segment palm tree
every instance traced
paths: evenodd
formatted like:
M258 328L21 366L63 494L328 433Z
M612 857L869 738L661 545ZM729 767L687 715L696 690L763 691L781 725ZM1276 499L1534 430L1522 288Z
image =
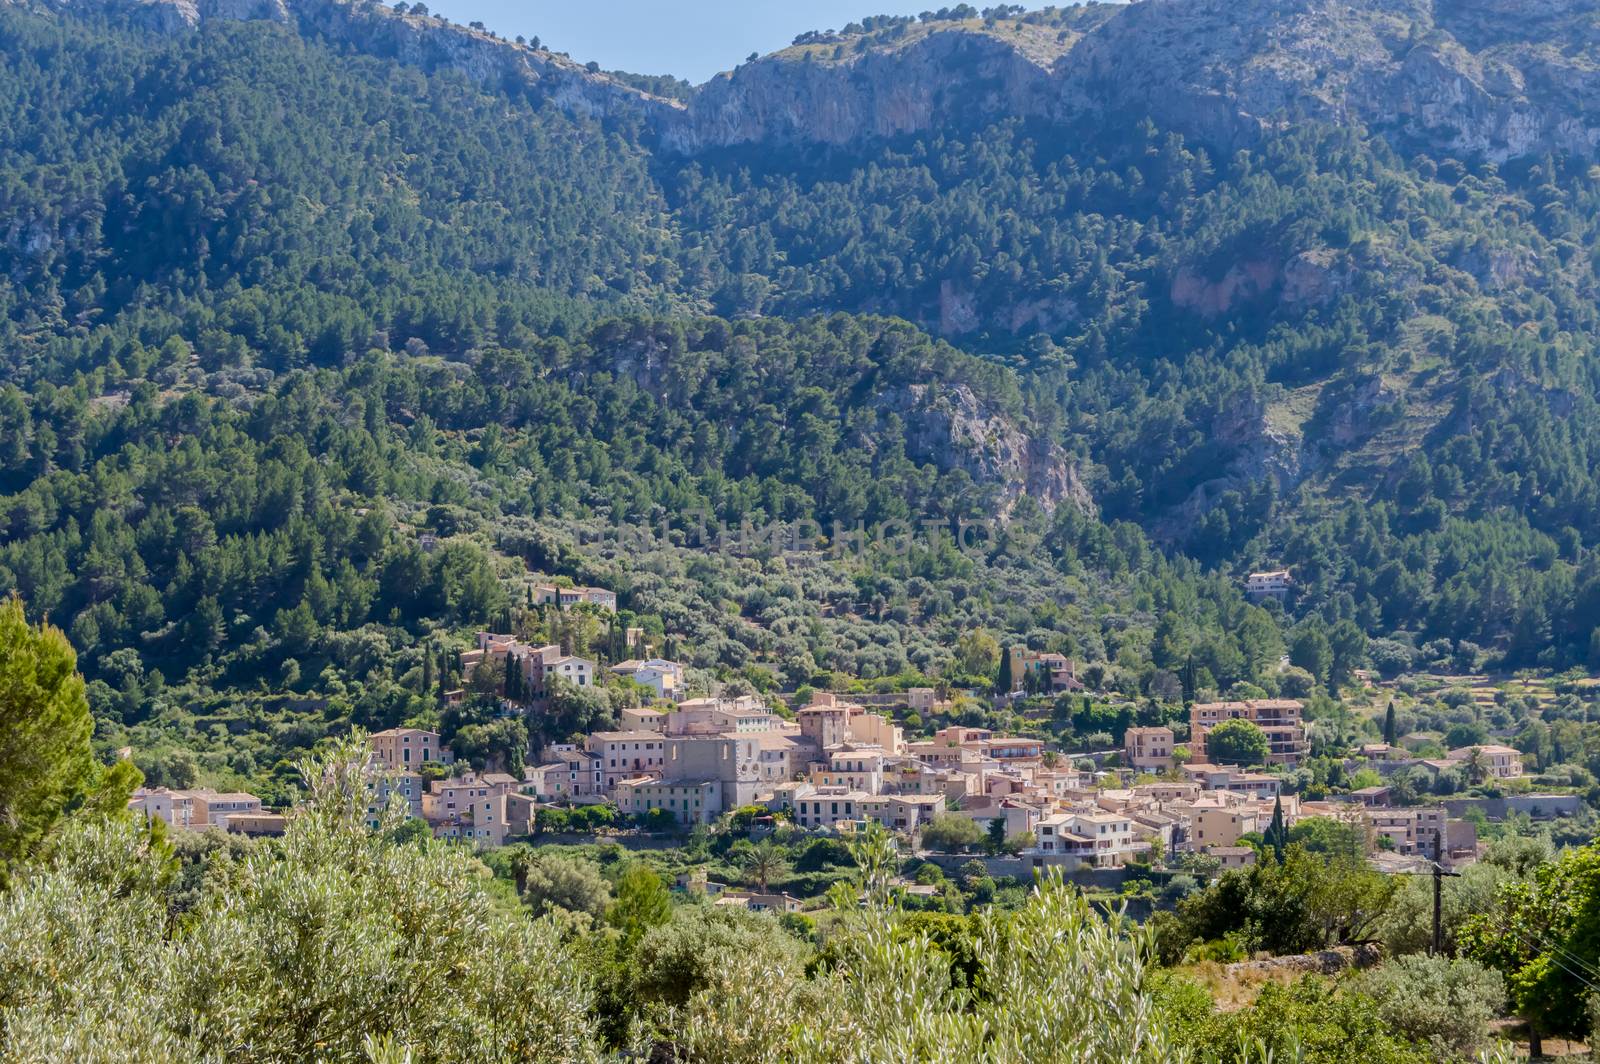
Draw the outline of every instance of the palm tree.
M1464 767L1471 782L1475 784L1482 783L1488 776L1490 772L1490 764L1487 756L1480 747L1475 746L1468 752Z
M767 893L770 880L780 877L787 870L787 861L783 852L769 838L753 846L747 854L743 863L746 876L758 884L762 893Z

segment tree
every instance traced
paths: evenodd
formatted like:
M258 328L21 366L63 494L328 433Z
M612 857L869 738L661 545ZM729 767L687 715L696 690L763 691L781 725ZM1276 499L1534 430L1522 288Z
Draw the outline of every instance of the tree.
M1019 678L1013 674L1013 656L1010 647L1000 649L999 658L999 670L995 688L997 693L1003 695L1010 694L1019 687Z
M1470 919L1493 910L1499 887L1511 877L1506 870L1485 860L1460 869L1460 875L1445 878L1441 885L1441 917L1442 947L1446 956L1457 953L1460 928ZM1405 876L1391 904L1380 921L1375 933L1391 957L1427 952L1432 942L1433 888L1432 876Z
M1346 618L1335 624L1329 633L1328 640L1330 651L1328 681L1330 690L1336 691L1351 680L1354 670L1363 664L1366 656L1367 636L1352 620Z
M773 972L773 977L804 981L805 950L789 936L777 932L769 916L726 907L683 907L669 923L654 926L639 940L629 972L632 991L640 1001L682 1007L691 997L719 980L719 974L739 962L738 958L757 958L761 969Z
M1325 816L1314 816L1301 819L1284 835L1286 842L1301 844L1308 852L1354 859L1361 859L1365 852L1365 841L1363 831L1356 825Z
M1282 861L1262 860L1248 868L1227 871L1209 887L1179 903L1179 914L1184 932L1191 941L1208 942L1232 936L1243 940L1248 949L1284 953L1302 953L1369 937L1373 926L1386 909L1395 886L1391 878L1369 869L1361 858L1345 856L1327 857L1309 852L1300 844L1290 843Z
M621 930L625 947L630 949L652 928L668 922L672 914L672 904L670 892L662 876L646 862L637 860L628 863L616 880L614 901L606 912L606 923Z
M938 851L955 852L972 849L982 845L986 838L986 833L972 818L954 813L938 813L921 831L921 842L927 848Z
M1383 727L1383 734L1384 742L1392 746L1396 741L1397 737L1396 728L1396 709L1394 701L1390 700L1387 706Z
M1491 1040L1491 1025L1505 1004L1505 988L1499 974L1472 961L1417 955L1395 958L1363 974L1356 983L1360 990L1372 998L1383 1021L1408 1039L1429 1046L1435 1059L1468 1059Z
M986 912L973 919L972 985L984 987L983 994L951 994L951 960L924 931L903 932L879 911L847 914L829 941L830 969L814 986L770 976L766 956L731 954L707 985L689 996L677 1041L686 1059L701 1061L825 1060L1037 1060L1041 1046L1070 1046L1074 1060L1144 1063L1173 1059L1169 1033L1146 989L1146 957L1143 942L1103 916L1081 894L1052 875L1013 913Z
M1282 862L1285 849L1288 843L1288 837L1282 809L1281 795L1275 797L1272 816L1265 834L1265 842L1272 849L1275 861Z
M958 637L956 649L956 661L961 670L970 676L986 676L994 674L1000 655L999 644L992 635L982 628L965 631Z
M986 850L991 855L998 855L1004 851L1006 836L1006 821L1004 816L997 816L990 820L987 827Z
M491 895L480 861L464 850L435 842L398 847L390 838L399 818L386 811L376 833L367 824L372 793L364 737L357 736L300 765L306 800L277 846L252 847L231 859L226 877L202 877L185 920L171 920L171 852L133 818L73 818L53 839L49 860L20 869L0 911L0 1056L7 1060L178 1061L233 1058L242 1050L261 1060L392 1061L408 1059L540 1059L599 1063L588 983L571 977L576 964L553 921L535 921Z
M762 840L750 848L744 859L744 870L747 877L755 882L763 893L768 891L770 881L783 875L788 866L787 858L783 850L769 838Z
M1266 763L1270 752L1270 742L1261 727L1253 722L1239 717L1223 721L1211 729L1206 736L1206 752L1211 761L1223 764L1244 765L1257 765Z
M1469 919L1460 932L1462 954L1500 971L1505 978L1509 1003L1528 1022L1532 1033L1580 1035L1587 1027L1588 974L1600 967L1600 844L1593 843L1564 852L1556 861L1539 866L1531 879L1503 883L1492 911Z
M27 622L21 600L14 596L0 604L0 885L16 862L27 856L66 810L85 799L96 785L97 771L90 747L92 722L82 677L76 673L76 657L62 632L50 625L32 626Z
M611 892L597 864L584 858L563 856L557 853L540 853L528 866L523 897L536 916L558 910L600 916L611 902Z
M1320 682L1327 683L1333 662L1333 651L1324 627L1320 621L1314 619L1296 629L1290 644L1290 659L1293 666L1304 669Z

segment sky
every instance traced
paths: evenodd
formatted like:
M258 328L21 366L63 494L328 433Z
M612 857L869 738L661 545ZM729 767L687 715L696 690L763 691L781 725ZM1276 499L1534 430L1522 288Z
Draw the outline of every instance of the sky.
M644 74L672 74L698 84L719 72L731 69L753 52L766 53L787 46L798 34L811 29L836 29L869 14L912 14L951 5L958 0L921 0L915 4L890 0L591 0L428 0L430 10L463 24L476 20L506 38L538 36L547 48L570 53L578 62L598 61L602 67ZM968 0L978 7L990 6L999 0Z

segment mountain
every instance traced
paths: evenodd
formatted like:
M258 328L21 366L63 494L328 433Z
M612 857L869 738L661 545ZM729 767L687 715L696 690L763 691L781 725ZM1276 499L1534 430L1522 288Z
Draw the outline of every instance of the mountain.
M1110 688L1144 697L1181 672L1193 686L1275 685L1281 648L1327 683L1365 659L1390 670L1440 660L1554 667L1600 663L1600 365L1596 358L1600 198L1587 79L1595 5L1402 2L1150 0L1028 13L957 8L916 20L880 17L814 35L695 88L584 67L548 49L405 10L323 0L0 4L0 580L72 631L107 715L170 682L191 707L263 687L344 700L333 719L402 720L422 647L506 609L524 566L618 586L630 616L678 635L694 665L789 684L847 675L965 675L979 630L1096 662ZM964 554L929 543L901 558L709 553L693 534L698 513L722 522L994 522L986 549ZM1285 610L1244 603L1240 575L1290 565L1300 590ZM621 526L649 531L632 549L600 535Z
M851 144L864 140L1019 117L1082 125L1102 135L1121 121L1145 119L1221 151L1253 145L1304 121L1357 123L1404 146L1504 161L1547 152L1589 156L1600 142L1600 118L1592 104L1600 71L1591 59L1600 33L1593 0L1539 0L1513 8L1483 0L1295 0L1289 3L1158 0L1121 4L1093 3L1032 13L962 7L925 20L878 15L845 30L803 34L793 46L713 78L680 101L657 96L548 50L504 40L485 28L452 26L413 5L400 9L334 0L101 0L99 4L163 33L183 33L208 22L256 20L289 25L328 44L436 72L454 69L485 86L520 90L586 116L637 116L665 150L685 154L749 144ZM63 9L94 8L98 0L79 0Z

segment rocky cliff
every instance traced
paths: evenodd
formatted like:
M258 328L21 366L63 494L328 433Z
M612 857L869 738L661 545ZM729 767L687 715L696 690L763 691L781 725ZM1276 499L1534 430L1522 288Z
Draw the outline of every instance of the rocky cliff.
M1356 121L1397 139L1455 153L1499 160L1544 151L1592 154L1600 143L1600 110L1593 105L1600 82L1600 21L1595 0L1544 0L1511 6L1482 0L1143 0L1057 30L1054 48L1038 48L1027 24L955 23L907 42L862 40L844 60L821 62L809 51L780 53L707 83L667 132L667 142L684 150L762 140L840 141L851 137L939 128L974 112L1094 121L1151 119L1218 146L1235 147L1302 120Z
M915 460L931 463L943 471L960 470L978 484L995 488L999 495L1001 518L1007 517L1020 497L1025 493L1047 511L1067 503L1092 514L1095 504L1073 460L1053 442L1031 435L1016 423L990 408L966 385L953 386L914 384L890 388L876 398L880 414L895 414L906 427L907 454Z
M1547 151L1595 154L1600 140L1600 0L1187 0L1150 0L1124 5L1092 4L1013 20L915 23L884 33L837 34L748 63L701 86L686 106L633 89L552 52L516 44L482 31L360 0L56 0L59 7L97 5L123 8L161 32L180 32L210 19L288 22L347 47L432 69L454 69L487 85L520 87L586 116L639 116L671 151L686 153L745 144L841 144L868 138L944 129L1010 116L1093 123L1154 119L1158 124L1224 148L1247 145L1266 133L1307 119L1358 122L1397 140L1449 153L1500 160Z

